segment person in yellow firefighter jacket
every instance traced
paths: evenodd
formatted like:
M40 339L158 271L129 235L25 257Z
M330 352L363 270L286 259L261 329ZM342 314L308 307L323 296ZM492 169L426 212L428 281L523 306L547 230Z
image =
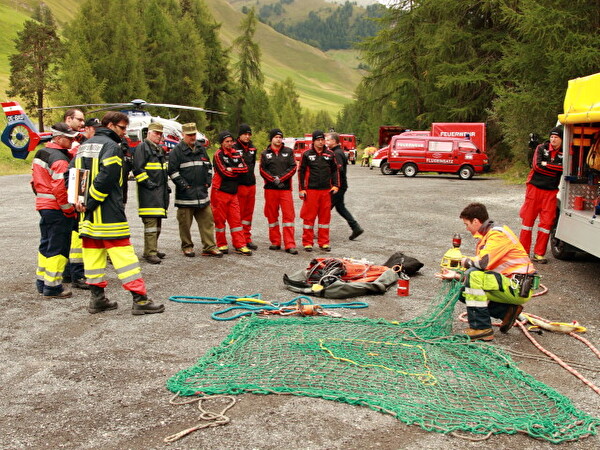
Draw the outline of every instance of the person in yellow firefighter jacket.
M130 242L130 229L125 215L122 185L128 181L123 179L123 151L120 144L125 134L129 120L127 115L121 112L108 111L103 117L102 126L97 129L95 135L80 146L71 164L76 168L89 170L89 186L85 205L77 204L77 210L83 213L80 219L79 230L83 246L83 258L86 283L90 285L91 297L88 309L91 314L117 308L117 302L108 300L105 295L106 280L105 273L108 254L124 288L132 293L133 299L132 314L139 315L164 312L164 305L155 303L148 299L145 283L142 277L139 261Z
M464 287L463 299L466 303L469 326L464 332L473 340L493 341L493 331L491 323L491 317L503 319L499 330L505 333L513 326L516 319L523 309L522 305L531 299L533 282L536 271L526 251L515 234L506 226L497 226L490 219L485 205L478 203L471 203L461 212L460 216L469 232L479 241L476 247L476 257L462 259L462 266L467 269L463 275L451 270L446 270L436 276L443 279L462 279Z
M162 219L167 217L167 212L169 200L169 191L167 169L167 157L161 145L163 134L163 125L159 123L151 123L148 127L147 138L135 148L133 156L133 173L137 182L138 212L144 225L144 246L143 257L149 264L160 264L162 259L166 256L163 252L158 251L158 239L161 233Z

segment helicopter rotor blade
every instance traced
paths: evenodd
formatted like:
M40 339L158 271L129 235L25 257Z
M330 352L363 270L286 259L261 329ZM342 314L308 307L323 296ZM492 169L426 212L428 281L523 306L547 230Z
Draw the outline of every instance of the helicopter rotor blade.
M227 113L217 111L209 110L203 108L190 106L177 105L173 104L166 104L150 103L146 103L145 107L146 106L165 107L165 108L180 109L197 111L216 114L225 114Z
M98 106L103 106L111 108L130 105L128 104L130 103L116 103L110 104L106 103L103 103L99 104L88 104L72 105L68 105L51 107L37 108L39 110L48 110L61 109L78 108L82 108Z
M106 106L102 108L87 111L87 113L94 113L104 111L117 109L124 108L131 108L134 106L130 103L122 103L120 104L115 104ZM102 106L104 105L100 105L98 106Z
M225 115L228 113L217 111L204 109L199 107L170 104L152 103L148 103L141 99L135 99L129 102L117 103L82 104L76 105L69 105L50 107L38 108L38 110L52 110L59 109L78 108L101 107L97 109L86 111L88 113L92 113L114 109L123 108L130 108L136 110L141 110L147 107L161 107L173 109L189 110L215 114L221 114Z

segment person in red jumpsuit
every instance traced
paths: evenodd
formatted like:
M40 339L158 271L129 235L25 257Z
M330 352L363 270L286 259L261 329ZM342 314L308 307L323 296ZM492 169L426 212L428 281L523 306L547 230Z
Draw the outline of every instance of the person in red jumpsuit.
M248 168L240 152L233 148L234 140L232 134L228 131L222 131L217 138L221 146L216 152L213 158L213 165L215 172L213 179L211 193L211 203L213 211L215 226L215 236L218 250L225 254L229 252L226 235L226 224L229 224L232 241L236 253L248 256L252 255L252 251L246 245L240 214L240 209L237 194L240 175L248 173Z
M325 136L323 131L317 130L312 133L312 146L302 154L299 169L299 180L300 198L303 199L300 215L303 220L303 226L302 243L305 251L313 251L315 221L318 216L318 224L317 241L320 248L327 252L331 251L329 233L331 214L331 193L335 193L339 190L340 182L339 168L333 153L325 148Z
M270 144L261 155L260 162L260 173L264 180L264 195L265 199L264 212L268 222L270 246L270 250L281 250L282 234L279 224L279 211L281 210L282 221L283 241L286 252L294 255L298 254L295 242L295 229L294 225L295 215L292 193L292 178L297 169L293 150L283 145L283 132L276 127L269 132Z
M247 247L252 250L257 250L258 246L252 241L252 222L255 204L256 188L255 166L256 162L257 151L251 140L252 136L252 132L251 127L244 123L239 126L238 137L234 144L233 148L239 151L243 158L248 168L248 172L244 174L240 175L237 195L240 208L240 216Z
M525 250L529 253L531 249L533 228L535 221L539 215L538 231L532 261L542 264L548 263L545 256L551 230L555 221L556 213L558 188L563 170L563 154L562 149L563 129L561 125L551 129L549 140L538 146L535 151L532 163L532 167L527 180L525 200L520 211L522 223L519 239Z

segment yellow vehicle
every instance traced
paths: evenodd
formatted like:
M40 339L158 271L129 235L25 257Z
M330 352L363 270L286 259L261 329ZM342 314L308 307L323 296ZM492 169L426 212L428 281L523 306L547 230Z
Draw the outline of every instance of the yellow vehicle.
M559 189L559 204L556 223L551 235L551 251L557 259L571 259L579 250L600 257L600 168L592 162L594 154L600 151L600 73L589 76L570 80L564 102L564 113L557 117L564 126L563 153L563 175Z

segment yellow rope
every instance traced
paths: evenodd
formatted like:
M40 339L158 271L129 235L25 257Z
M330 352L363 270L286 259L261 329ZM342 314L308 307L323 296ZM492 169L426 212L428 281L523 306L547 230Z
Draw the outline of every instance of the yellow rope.
M395 343L357 339L349 339L331 338L329 339L319 339L319 345L321 349L325 351L333 358L337 360L347 362L364 368L371 367L377 367L386 370L404 375L417 377L421 383L431 386L437 384L437 380L428 366L428 360L426 351L419 345L415 345L400 343ZM395 369L379 364L362 364L347 358L344 358L336 356L333 351L325 346L325 341L335 341L356 342L392 346L401 346L414 348L418 348L422 355L423 367L427 369L426 372L421 373L411 372ZM379 353L367 353L368 356L379 356Z

